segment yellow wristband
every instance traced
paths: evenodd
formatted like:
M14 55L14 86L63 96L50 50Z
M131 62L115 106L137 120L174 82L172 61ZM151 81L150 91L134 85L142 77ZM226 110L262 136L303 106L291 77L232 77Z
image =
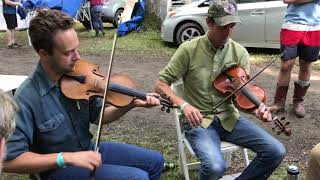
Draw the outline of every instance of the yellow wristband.
M179 108L182 112L186 106L190 104L187 102L183 103L181 106L180 104Z

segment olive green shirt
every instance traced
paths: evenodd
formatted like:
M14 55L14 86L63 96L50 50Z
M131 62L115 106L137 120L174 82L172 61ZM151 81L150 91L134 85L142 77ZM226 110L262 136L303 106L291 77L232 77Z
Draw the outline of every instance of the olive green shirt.
M184 95L182 98L187 102L200 110L203 115L211 111L214 106L226 97L225 95L219 92L212 85L212 83L220 73L235 65L239 65L245 69L248 74L249 70L249 54L245 48L231 39L230 38L223 47L217 49L213 47L209 41L207 34L203 35L203 36L182 44L176 51L168 64L159 74L159 79L169 85L181 79L182 78L184 85ZM240 115L230 98L221 105L212 113L204 119L201 125L203 128L207 128L212 123L214 115L219 118L224 129L230 132L233 128Z

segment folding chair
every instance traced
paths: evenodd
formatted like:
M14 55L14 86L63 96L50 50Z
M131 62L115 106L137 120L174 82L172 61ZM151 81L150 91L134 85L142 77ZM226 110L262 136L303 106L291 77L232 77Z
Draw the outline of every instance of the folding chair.
M186 155L185 152L184 147L187 147L186 148L193 157L197 157L196 156L187 139L185 138L184 131L181 130L181 126L180 119L182 115L181 111L178 109L174 109L174 112L176 128L178 140L179 159L180 167L181 167L179 172L184 174L185 180L189 180L189 174L188 170L192 170L197 169L199 168L200 162L195 162L187 163ZM227 167L231 166L231 152L238 150L242 151L243 158L245 162L246 166L248 166L250 162L249 161L247 149L236 145L231 143L222 141L221 144L221 150L223 154L224 152L224 157L226 161ZM183 93L184 91L183 86L183 82L179 82L174 84L173 85L172 83L171 88L178 96L183 97Z

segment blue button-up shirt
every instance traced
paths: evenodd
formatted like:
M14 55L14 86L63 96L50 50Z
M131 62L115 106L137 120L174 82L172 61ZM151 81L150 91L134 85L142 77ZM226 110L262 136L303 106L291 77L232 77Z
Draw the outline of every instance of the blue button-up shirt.
M31 151L37 153L44 154L60 152L71 152L87 150L91 148L91 141L92 135L89 130L90 123L95 122L98 116L102 104L100 98L94 98L89 101L83 100L72 100L65 97L61 92L58 86L54 84L49 80L40 63L38 63L37 67L33 74L19 87L15 94L15 99L20 109L16 117L16 129L12 136L7 140L7 155L6 160L11 160L25 152Z

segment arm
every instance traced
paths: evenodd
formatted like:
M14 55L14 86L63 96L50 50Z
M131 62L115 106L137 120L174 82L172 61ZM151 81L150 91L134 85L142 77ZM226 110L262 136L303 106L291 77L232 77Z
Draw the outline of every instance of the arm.
M316 0L284 0L282 1L286 4L303 4L313 2Z
M37 173L42 172L48 170L57 168L56 160L57 156L57 153L49 154L39 154L31 152L25 152L14 159L9 161L4 161L3 168L4 172L15 173ZM83 151L81 152L67 152L63 153L63 156L65 164L74 166L83 167L92 170L100 166L101 164L101 156L99 153L92 151Z
M165 97L170 97L170 101L174 104L178 105L183 112L191 127L195 127L200 125L202 121L202 115L198 109L189 104L185 105L182 110L181 108L183 104L188 103L174 93L171 89L168 84L165 83L160 80L157 80L155 87L155 91L159 93L160 94L164 94L167 96Z
M4 0L5 4L12 6L21 6L22 8L22 4L18 1L16 1Z

